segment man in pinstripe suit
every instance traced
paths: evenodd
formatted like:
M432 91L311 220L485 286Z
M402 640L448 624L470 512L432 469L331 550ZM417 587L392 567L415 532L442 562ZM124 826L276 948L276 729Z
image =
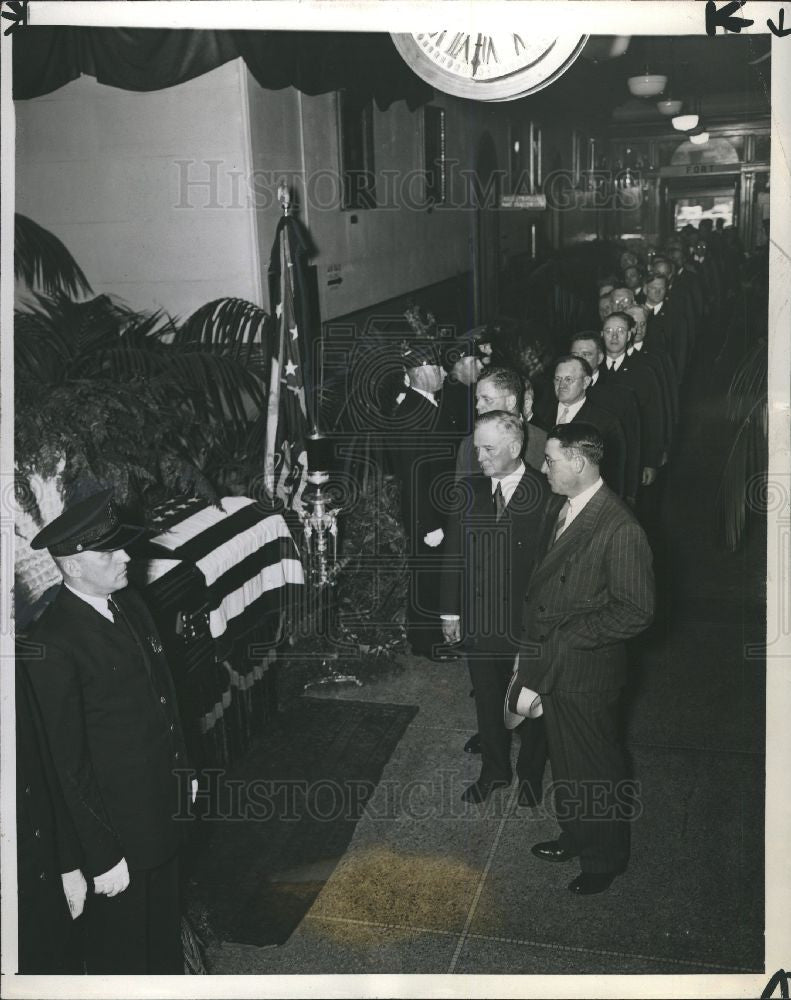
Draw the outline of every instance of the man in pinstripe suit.
M514 713L522 686L541 695L554 786L556 815L562 831L558 840L534 845L532 853L552 863L580 858L581 874L571 882L568 889L582 896L604 891L627 866L629 853L628 817L632 807L617 722L618 699L626 676L626 640L642 632L651 622L654 608L654 584L651 553L645 534L628 507L604 485L599 473L603 450L602 436L593 425L575 422L554 427L547 439L544 470L552 491L565 497L548 550L536 567L526 593L518 671L508 695L508 706Z

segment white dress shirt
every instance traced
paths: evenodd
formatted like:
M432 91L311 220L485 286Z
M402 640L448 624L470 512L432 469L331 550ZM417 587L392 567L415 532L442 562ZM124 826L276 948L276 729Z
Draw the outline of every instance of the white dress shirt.
M499 482L506 507L510 501L517 486L525 472L525 464L521 461L515 471L505 476L499 478L495 477L491 477L491 493L493 497ZM440 618L445 621L456 621L460 620L460 616L456 614L441 614Z
M607 368L616 371L618 371L622 364L627 354L624 353L614 360L608 357L606 361Z
M499 478L495 477L491 477L491 488L492 495L493 497L498 483L500 484L503 497L506 506L507 506L515 490L525 471L525 466L521 459L518 466L515 471L505 476Z
M586 401L586 397L584 393L579 400L572 404L565 404L559 403L556 415L556 424L571 422L574 417L582 407ZM564 410L568 411L566 417L561 419Z
M636 342L632 344L630 348L627 352L630 355L637 350L638 353L643 349L644 341L639 341L641 342Z
M109 594L105 597L100 597L83 593L75 589L68 584L64 582L65 587L83 601L91 606L100 614L114 624L115 620L109 608L108 604Z
M564 524L561 534L566 531L572 522L581 512L588 503L603 484L603 480L600 476L597 481L587 489L573 498L567 498L568 507Z

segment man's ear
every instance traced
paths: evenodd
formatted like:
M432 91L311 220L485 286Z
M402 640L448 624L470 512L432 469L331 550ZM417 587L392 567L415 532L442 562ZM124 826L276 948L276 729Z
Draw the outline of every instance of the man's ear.
M70 557L60 560L60 567L64 575L76 578L82 575L79 560Z
M507 412L516 412L517 406L517 397L513 394L509 394L506 396L506 400L508 407Z

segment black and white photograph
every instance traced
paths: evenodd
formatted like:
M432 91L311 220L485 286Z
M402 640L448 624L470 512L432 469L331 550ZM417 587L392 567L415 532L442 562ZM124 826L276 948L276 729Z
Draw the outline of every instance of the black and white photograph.
M788 161L791 40L781 4L571 0L501 3L258 2L57 3L2 0L2 299L0 451L2 494L2 972L5 997L172 996L747 997L788 995L791 798L788 758L791 519L791 169Z

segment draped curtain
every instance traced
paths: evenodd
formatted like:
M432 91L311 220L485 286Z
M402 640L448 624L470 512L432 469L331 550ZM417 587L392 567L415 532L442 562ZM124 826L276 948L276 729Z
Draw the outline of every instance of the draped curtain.
M208 72L237 57L243 58L255 80L264 88L278 90L292 85L309 96L347 88L358 100L374 99L381 111L397 100L405 100L411 110L430 100L434 91L414 74L399 56L388 34L375 33L230 31L29 26L13 35L13 97L19 101L48 94L84 74L94 76L99 83L132 91L152 91L174 86Z

